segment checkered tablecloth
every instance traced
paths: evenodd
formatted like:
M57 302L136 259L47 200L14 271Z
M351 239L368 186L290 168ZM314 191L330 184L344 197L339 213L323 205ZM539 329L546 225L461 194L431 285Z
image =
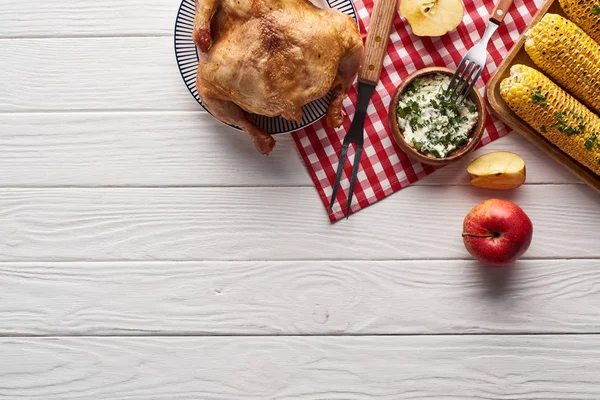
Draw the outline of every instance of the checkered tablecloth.
M416 70L429 66L444 66L455 68L467 50L475 44L483 34L495 1L491 0L464 0L465 14L461 25L451 33L439 38L421 38L413 35L406 20L396 14L380 80L372 99L365 124L365 143L356 183L352 211L354 213L378 201L434 172L436 168L413 161L404 154L394 141L387 122L388 108L394 90L405 77ZM332 193L342 141L351 123L357 96L356 88L352 88L343 104L348 115L342 127L335 129L330 128L321 120L307 128L294 134L296 144L326 209ZM544 0L515 0L507 16L490 43L488 62L476 87L483 93L485 84L502 60L532 19ZM333 222L343 218L347 203L347 194L351 172L351 162L347 160L335 206L328 218ZM369 24L373 0L354 0L362 34L365 39ZM480 145L484 145L508 133L507 128L488 114L486 132ZM353 160L354 151L351 147L348 153L348 160Z

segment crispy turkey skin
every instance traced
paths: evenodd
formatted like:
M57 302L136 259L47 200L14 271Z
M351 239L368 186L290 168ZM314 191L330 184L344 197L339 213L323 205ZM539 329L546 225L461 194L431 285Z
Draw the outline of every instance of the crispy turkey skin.
M363 47L362 39L355 21L350 17L336 10L318 8L307 0L196 0L196 14L194 24L193 38L201 52L197 76L197 88L203 103L214 116L227 123L238 126L250 135L258 151L268 155L275 145L275 140L268 134L253 124L251 114L281 117L299 122L302 118L302 106L325 95L332 88L334 95L327 113L327 124L333 127L341 126L343 120L342 101L353 82L359 68Z

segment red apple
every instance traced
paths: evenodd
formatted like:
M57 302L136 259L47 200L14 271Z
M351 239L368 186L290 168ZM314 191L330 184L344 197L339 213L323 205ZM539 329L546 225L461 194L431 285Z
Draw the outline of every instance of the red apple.
M463 226L463 235L464 245L471 255L484 264L497 267L506 266L513 263L521 257L528 249L532 240L533 228L532 223L527 215L519 206L512 202L498 199L490 199L478 205L469 212L465 218Z

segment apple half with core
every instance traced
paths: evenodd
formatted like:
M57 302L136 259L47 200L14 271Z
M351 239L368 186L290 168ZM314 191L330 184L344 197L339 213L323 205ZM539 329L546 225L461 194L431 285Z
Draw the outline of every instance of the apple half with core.
M507 200L491 199L479 204L468 213L464 221L462 237L466 248L472 256L482 263L490 266L501 267L514 263L526 252L531 243L533 231L532 222L524 211L516 204Z
M408 21L415 35L420 36L427 36L434 37L441 36L455 29L461 23L464 13L464 7L461 0L401 0L400 7L400 12Z
M467 170L470 176L470 181L473 186L485 189L502 190L514 189L522 185L526 179L526 170L525 163L522 157L514 153L501 151L486 154L476 159L468 165Z

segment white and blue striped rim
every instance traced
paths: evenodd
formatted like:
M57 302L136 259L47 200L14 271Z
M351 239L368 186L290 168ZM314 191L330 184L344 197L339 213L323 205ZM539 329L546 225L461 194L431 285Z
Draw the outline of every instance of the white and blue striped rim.
M176 58L181 75L189 91L199 104L206 109L202 103L196 88L196 74L199 60L198 51L192 39L192 35L195 12L195 0L183 0L179 8L176 20L174 36L174 45ZM303 108L303 117L301 122L290 121L280 117L267 117L260 115L254 115L254 121L256 125L270 134L289 133L310 125L325 115L332 98L332 94L330 91L326 96L307 104ZM356 11L351 0L325 0L330 8L336 9L350 16L358 23Z

